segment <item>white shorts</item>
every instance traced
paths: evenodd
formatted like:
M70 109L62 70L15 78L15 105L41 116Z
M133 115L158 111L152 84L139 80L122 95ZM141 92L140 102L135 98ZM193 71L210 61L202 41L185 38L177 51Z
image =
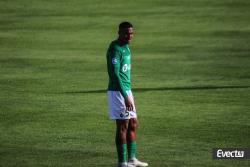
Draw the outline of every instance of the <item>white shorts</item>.
M133 95L131 90L129 90L128 92L127 90L128 96L132 101L133 105L133 111L127 111L126 109L125 102L124 98L120 92L121 91L108 91L107 93L108 97L109 113L109 118L112 119L126 119L137 118L136 110L135 108Z

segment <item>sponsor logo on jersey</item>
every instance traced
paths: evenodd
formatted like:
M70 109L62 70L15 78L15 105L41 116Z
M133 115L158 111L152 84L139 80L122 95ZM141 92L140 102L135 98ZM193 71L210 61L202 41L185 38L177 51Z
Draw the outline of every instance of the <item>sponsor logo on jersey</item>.
M130 65L126 64L124 64L122 68L123 72L127 72L125 71L130 70Z
M117 64L118 61L117 58L113 58L112 60L112 64Z

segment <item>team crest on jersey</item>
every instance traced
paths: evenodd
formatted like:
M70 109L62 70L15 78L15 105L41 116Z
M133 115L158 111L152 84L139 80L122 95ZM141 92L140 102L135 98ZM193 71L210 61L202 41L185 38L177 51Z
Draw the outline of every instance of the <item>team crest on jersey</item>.
M112 64L117 64L118 61L117 58L113 58L112 60Z

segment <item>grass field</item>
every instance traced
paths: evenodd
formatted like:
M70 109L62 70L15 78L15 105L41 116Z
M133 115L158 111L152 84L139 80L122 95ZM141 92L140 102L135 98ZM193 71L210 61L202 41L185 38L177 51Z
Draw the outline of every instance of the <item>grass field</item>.
M0 137L0 167L116 167L116 154L114 140L115 124L108 119L107 102L105 91L108 79L107 75L105 54L110 41L116 38L117 32L117 26L121 21L128 20L134 24L135 32L134 40L131 46L133 63L132 74L133 90L140 122L138 133L138 157L146 161L153 167L229 167L238 166L245 167L250 166L250 160L212 160L212 148L223 147L250 147L250 21L250 1L244 0L129 0L126 1L116 0L103 1L99 0L50 0L0 0Z

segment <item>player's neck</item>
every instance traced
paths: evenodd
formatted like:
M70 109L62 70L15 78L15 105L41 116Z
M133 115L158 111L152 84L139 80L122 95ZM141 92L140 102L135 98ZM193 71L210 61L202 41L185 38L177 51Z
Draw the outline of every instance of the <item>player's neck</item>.
M123 45L127 45L128 43L128 42L123 40L119 38L116 40L120 43L119 44L123 46Z

